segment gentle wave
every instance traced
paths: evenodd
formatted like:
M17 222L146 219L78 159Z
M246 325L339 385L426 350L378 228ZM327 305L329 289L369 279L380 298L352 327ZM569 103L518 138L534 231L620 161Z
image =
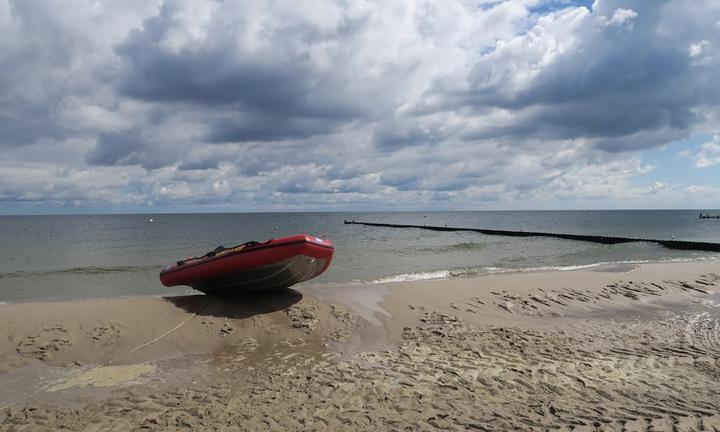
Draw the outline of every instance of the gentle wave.
M153 269L161 269L163 266L88 266L86 267L76 267L65 269L38 271L20 271L0 273L0 279L32 277L46 277L62 275L98 275L122 273L131 273L140 272Z
M486 247L486 243L476 242L463 242L461 243L453 244L445 246L431 247L426 247L419 250L419 252L426 253L439 253L460 252L464 252L483 249Z
M414 281L447 279L458 277L465 277L498 274L516 273L549 272L557 271L564 272L616 266L631 265L637 265L655 263L672 263L702 261L718 261L717 257L707 257L687 258L673 258L658 260L634 260L601 262L579 265L557 266L543 266L519 268L483 267L470 267L439 270L427 272L405 273L383 277L369 281L370 284Z
M447 270L438 270L440 271L429 272L407 273L389 276L370 281L370 283L388 283L395 282L416 281L421 280L444 279L451 277L451 271Z

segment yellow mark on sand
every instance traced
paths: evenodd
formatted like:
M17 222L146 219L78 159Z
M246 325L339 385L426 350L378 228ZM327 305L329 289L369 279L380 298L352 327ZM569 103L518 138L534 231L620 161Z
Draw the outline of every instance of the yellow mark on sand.
M156 367L151 365L142 364L117 366L103 366L95 368L68 379L64 382L46 389L51 392L62 390L77 386L79 387L91 385L98 387L107 387L117 385L154 371Z

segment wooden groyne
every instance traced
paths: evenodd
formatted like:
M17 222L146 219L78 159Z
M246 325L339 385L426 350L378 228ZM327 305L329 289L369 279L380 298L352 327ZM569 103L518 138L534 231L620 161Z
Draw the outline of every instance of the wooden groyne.
M659 244L671 249L703 251L720 252L720 243L701 242L674 240L667 240L636 238L605 236L570 234L524 231L500 230L472 228L464 228L441 226L377 223L366 222L351 220L345 220L344 224L353 224L378 227L401 228L412 228L429 230L434 231L444 231L451 232L455 231L475 232L489 235L493 235L517 237L546 237L582 241L605 244L615 244L635 242L649 242Z

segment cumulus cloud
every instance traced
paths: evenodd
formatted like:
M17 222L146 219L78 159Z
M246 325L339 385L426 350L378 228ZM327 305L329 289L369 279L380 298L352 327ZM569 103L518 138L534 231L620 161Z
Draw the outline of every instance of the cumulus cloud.
M703 120L702 114L694 108L702 102L699 95L706 91L717 94L706 70L690 70L686 52L678 50L671 41L656 33L664 19L665 2L602 1L595 3L592 12L581 8L560 11L541 18L530 31L500 45L475 63L466 85L467 91L460 93L468 107L483 113L490 107L502 107L503 113L496 122L480 125L469 132L469 139L483 139L541 137L551 140L583 137L594 140L595 147L608 151L625 151L657 146L690 132L693 125ZM643 135L665 133L671 138L664 142L643 140ZM616 8L622 4L631 8Z
M393 4L385 8L381 5L348 4L327 1L300 8L281 2L200 2L184 2L165 3L158 14L146 20L142 28L131 32L115 50L125 64L117 86L120 94L150 102L199 105L209 108L207 140L213 142L266 141L303 138L332 132L345 123L374 118L396 108L411 89L413 76L418 68L428 67L423 56L433 53L438 61L450 56L440 48L451 48L447 45L436 46L421 39L420 31L434 42L439 32L447 30L444 26L433 27L434 21L443 17L424 17L430 4L411 5ZM407 17L429 22L403 22Z
M128 203L142 201L141 195L133 192L125 193L118 193L118 189L123 189L133 185L138 185L137 177L140 170L114 167L107 169L100 169L92 168L80 169L61 167L50 168L48 164L38 163L12 163L0 162L0 201L31 202L47 202L61 203L72 202L76 203L94 201L113 203Z
M634 10L630 9L616 8L609 19L607 16L601 15L598 17L598 21L601 25L610 26L621 26L626 25L632 28L632 22L638 15Z
M153 205L162 208L202 206L245 209L320 208L509 207L551 202L562 208L588 202L621 203L666 198L686 186L635 182L651 169L642 162L642 152L705 132L719 116L720 87L714 84L720 64L712 49L720 44L717 22L720 4L703 0L689 5L681 0L596 0L593 5L551 0L469 2L458 0L439 3L426 0L377 2L322 0L300 5L284 1L204 0L132 1L110 4L71 0L60 5L28 0L0 0L0 165L4 167L0 209L12 209L17 202ZM695 165L702 168L719 163L717 137L694 152ZM93 186L79 187L72 182L82 181Z
M696 168L705 168L720 164L720 135L714 135L711 141L702 144L700 149L693 157Z

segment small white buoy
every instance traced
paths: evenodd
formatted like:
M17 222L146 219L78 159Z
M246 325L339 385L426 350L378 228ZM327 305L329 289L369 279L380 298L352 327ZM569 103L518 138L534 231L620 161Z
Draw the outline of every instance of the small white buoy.
M274 231L278 231L279 229L278 225L277 227L276 225L274 228Z
M154 222L153 218L151 218L150 217L149 222L153 223L151 222Z

